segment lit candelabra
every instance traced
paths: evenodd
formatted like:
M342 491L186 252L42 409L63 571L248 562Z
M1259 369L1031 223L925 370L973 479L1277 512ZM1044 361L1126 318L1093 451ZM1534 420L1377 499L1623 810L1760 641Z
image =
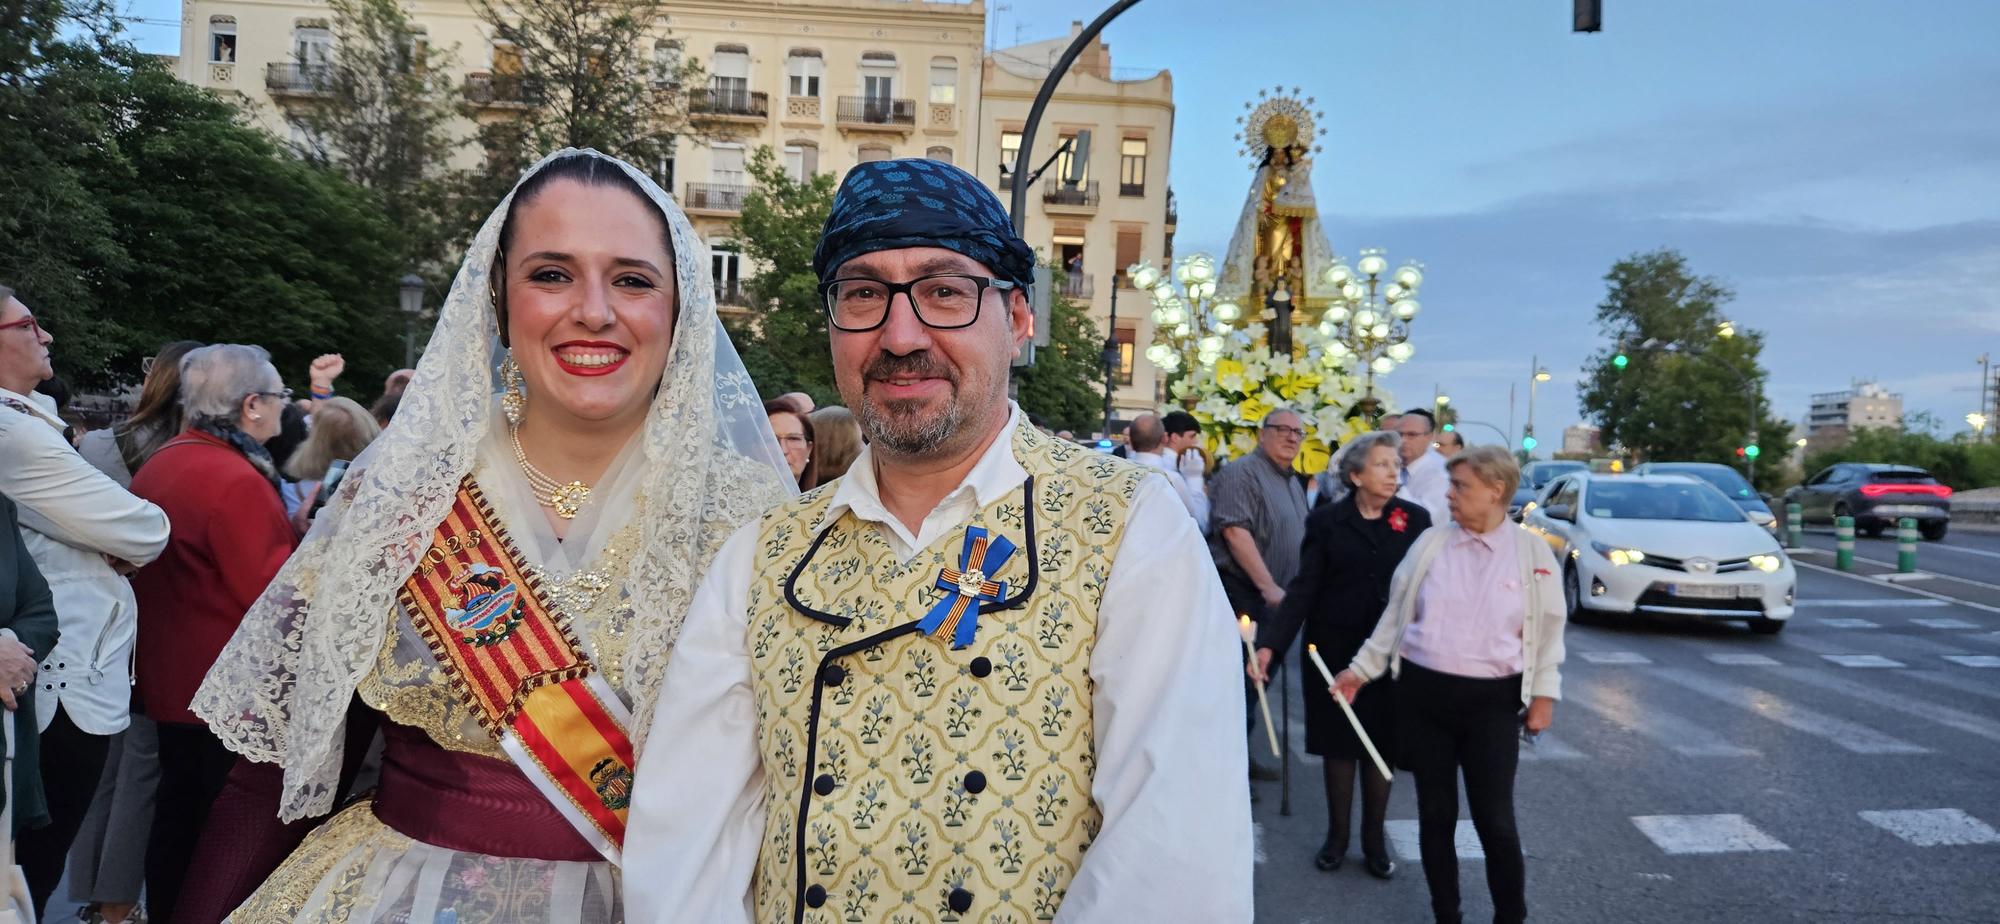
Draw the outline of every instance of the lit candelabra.
M1352 269L1340 258L1324 271L1324 279L1339 295L1325 310L1317 328L1323 339L1323 360L1328 366L1342 364L1367 376L1367 394L1373 395L1375 376L1387 374L1412 357L1415 349L1409 342L1410 326L1422 306L1416 297L1423 280L1421 264L1409 261L1385 278L1389 264L1383 250L1365 249Z
M1220 335L1232 329L1242 316L1242 308L1233 302L1215 299L1217 271L1213 258L1204 253L1192 253L1173 262L1170 273L1145 260L1131 265L1126 271L1134 288L1149 292L1153 302L1154 342L1144 353L1156 368L1170 374L1197 364L1213 364L1226 347Z

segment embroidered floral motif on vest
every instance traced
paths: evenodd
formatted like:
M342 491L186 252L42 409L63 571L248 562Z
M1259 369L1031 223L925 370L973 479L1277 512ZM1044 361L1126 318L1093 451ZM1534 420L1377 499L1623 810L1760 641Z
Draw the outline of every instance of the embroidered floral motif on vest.
M1030 477L1031 494L1017 487L967 522L1019 547L997 573L982 575L1018 606L981 611L972 643L954 651L953 639L916 632L916 623L943 597L939 574L959 567L966 531L961 527L899 564L875 526L849 517L822 523L832 491L814 491L765 517L748 629L769 812L755 890L758 921L1021 924L1053 918L1102 819L1090 796L1094 763L1089 666L1101 594L1143 469L1019 427L1013 437L1014 453Z

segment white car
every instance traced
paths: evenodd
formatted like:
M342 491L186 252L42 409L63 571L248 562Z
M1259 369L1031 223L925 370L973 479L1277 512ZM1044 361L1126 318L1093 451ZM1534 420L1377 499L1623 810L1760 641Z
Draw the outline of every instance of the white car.
M1639 613L1747 622L1753 632L1780 632L1794 611L1796 572L1772 534L1747 519L1741 509L1710 484L1681 476L1615 476L1575 473L1549 484L1522 524L1549 542L1564 565L1565 596L1571 615Z

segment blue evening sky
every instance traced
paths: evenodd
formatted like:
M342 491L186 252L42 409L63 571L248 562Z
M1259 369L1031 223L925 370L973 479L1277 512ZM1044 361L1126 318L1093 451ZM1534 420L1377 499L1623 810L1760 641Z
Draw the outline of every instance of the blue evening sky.
M1303 0L1245 2L1145 0L1106 30L1118 68L1171 68L1178 107L1171 169L1181 208L1177 252L1222 252L1249 184L1250 166L1236 154L1234 118L1261 88L1300 86L1330 117L1313 181L1334 248L1345 255L1373 246L1426 264L1425 311L1416 324L1416 358L1386 380L1403 404L1424 404L1439 383L1467 418L1508 426L1510 384L1519 384L1513 425L1524 419L1531 355L1554 373L1537 397L1537 431L1547 446L1579 418L1574 389L1585 357L1602 343L1593 318L1609 265L1632 252L1672 246L1738 292L1728 316L1766 334L1767 393L1783 416L1802 418L1810 395L1871 377L1958 428L1977 405L1978 354L2000 351L2000 31L2000 4L1987 0L1673 0L1605 0L1605 33L1571 34L1568 0ZM1071 19L1095 15L1071 0L991 0L989 38L1003 45L1064 35ZM135 26L142 48L173 52L174 27ZM134 16L178 20L178 3L135 0ZM1469 428L1473 441L1494 440L1489 430Z

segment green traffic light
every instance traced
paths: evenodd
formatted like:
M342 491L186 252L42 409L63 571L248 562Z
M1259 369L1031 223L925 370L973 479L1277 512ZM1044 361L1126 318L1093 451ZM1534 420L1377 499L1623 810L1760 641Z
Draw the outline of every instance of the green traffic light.
M1449 423L1445 423L1442 428L1444 432L1453 432L1455 429L1455 424Z
M1531 451L1535 449L1538 445L1538 441L1534 436L1522 436L1521 445L1524 450Z
M1619 353L1613 358L1612 363L1616 369L1623 370L1629 365L1629 357L1623 353Z
M1755 444L1750 444L1744 448L1744 455L1753 459L1758 457L1761 451L1759 446Z

